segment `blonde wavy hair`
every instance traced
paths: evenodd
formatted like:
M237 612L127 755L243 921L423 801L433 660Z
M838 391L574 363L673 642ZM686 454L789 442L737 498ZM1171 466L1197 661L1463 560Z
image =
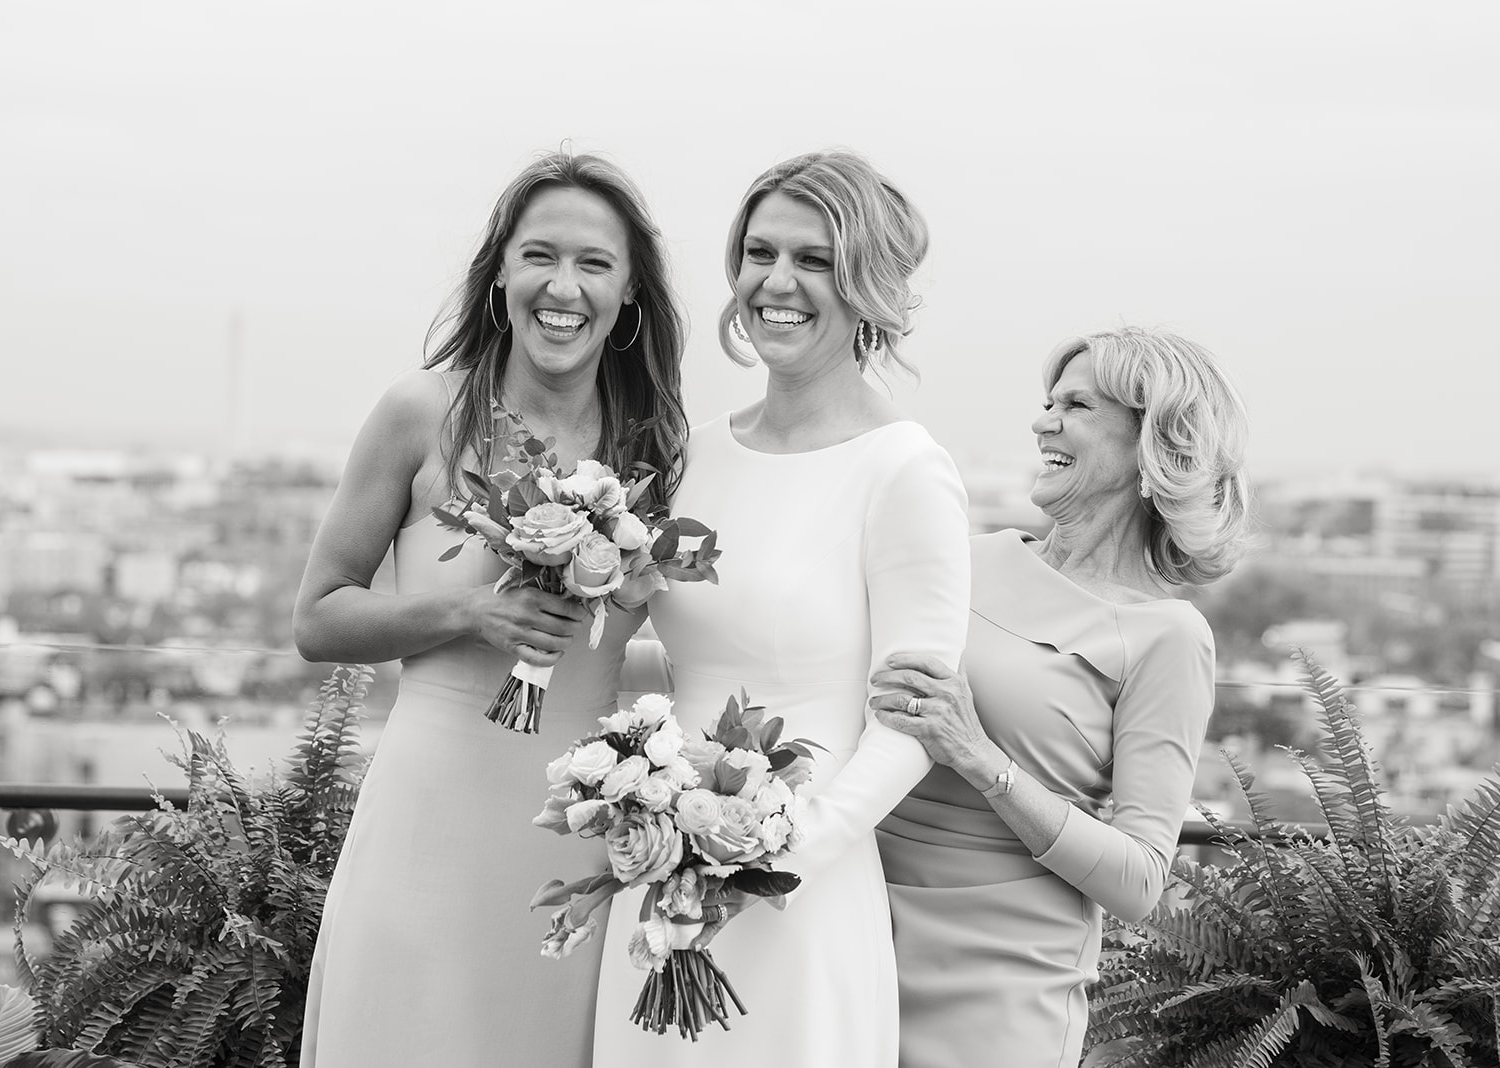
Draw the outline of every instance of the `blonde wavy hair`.
M1226 576L1244 553L1250 522L1250 488L1242 466L1249 424L1242 398L1207 349L1176 335L1133 327L1065 340L1052 351L1043 366L1044 389L1050 391L1071 359L1085 352L1092 354L1098 389L1107 397L1135 411L1139 427L1138 459L1151 527L1147 548L1153 565L1164 579L1175 584L1199 585Z
M827 221L832 237L835 290L860 318L880 329L883 341L878 363L894 365L915 376L915 370L900 354L900 341L912 332L911 312L921 303L910 287L911 278L928 251L929 235L925 220L907 198L860 154L843 149L809 152L773 166L751 182L730 225L725 256L726 275L732 289L738 280L749 216L764 197L775 191L815 207ZM732 295L719 318L720 345L731 360L743 366L754 366L758 360L737 344L730 325L738 311L737 299ZM857 346L850 351L859 359Z

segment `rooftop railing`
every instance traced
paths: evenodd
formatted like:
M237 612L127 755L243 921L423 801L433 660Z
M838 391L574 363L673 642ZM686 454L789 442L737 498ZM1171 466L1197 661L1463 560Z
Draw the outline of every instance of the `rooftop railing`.
M187 788L153 789L141 787L119 787L92 785L32 784L0 784L0 812L55 810L94 812L146 812L158 807L157 795L177 808L186 808L188 801ZM1206 824L1188 823L1181 829L1178 841L1183 846L1214 845L1219 839L1219 833ZM1327 824L1299 823L1299 827L1316 838L1327 838ZM1255 839L1262 837L1252 824L1230 821L1227 825Z

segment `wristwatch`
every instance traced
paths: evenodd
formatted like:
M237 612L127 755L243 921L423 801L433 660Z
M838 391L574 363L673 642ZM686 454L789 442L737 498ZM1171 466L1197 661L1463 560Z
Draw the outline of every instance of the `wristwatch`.
M988 800L1010 793L1015 783L1016 777L1016 762L1012 759L1008 763L1004 771L997 774L995 783L980 793Z

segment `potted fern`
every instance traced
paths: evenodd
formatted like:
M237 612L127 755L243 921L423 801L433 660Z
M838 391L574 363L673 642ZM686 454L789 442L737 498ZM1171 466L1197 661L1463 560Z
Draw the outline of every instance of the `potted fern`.
M1233 860L1224 866L1176 862L1179 890L1141 924L1112 924L1091 1005L1091 1065L1124 1068L1411 1066L1493 1068L1500 1060L1500 776L1492 775L1434 826L1410 827L1384 804L1373 759L1350 704L1332 677L1299 652L1324 733L1324 758L1288 749L1310 780L1330 833L1325 841L1272 818L1248 768L1226 752L1249 806L1256 834L1235 830L1204 809Z
M43 1049L75 1049L112 1057L148 1068L278 1068L298 1060L308 974L326 891L352 812L363 764L357 748L358 722L371 671L340 666L323 685L283 774L255 784L234 768L222 739L178 728L184 751L169 758L188 774L189 802L181 811L159 799L159 811L117 819L87 843L59 844L47 849L10 838L2 843L33 863L34 873L18 890L16 954L20 981L37 1002L37 1025ZM50 877L73 887L92 901L42 958L33 957L22 939L22 926L39 887Z

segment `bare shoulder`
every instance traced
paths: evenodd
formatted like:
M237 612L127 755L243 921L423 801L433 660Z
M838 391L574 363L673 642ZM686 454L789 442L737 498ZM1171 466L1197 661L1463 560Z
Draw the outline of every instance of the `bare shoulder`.
M407 371L396 379L380 398L371 416L372 422L378 419L387 431L429 439L445 420L449 405L449 395L442 374L426 369Z

